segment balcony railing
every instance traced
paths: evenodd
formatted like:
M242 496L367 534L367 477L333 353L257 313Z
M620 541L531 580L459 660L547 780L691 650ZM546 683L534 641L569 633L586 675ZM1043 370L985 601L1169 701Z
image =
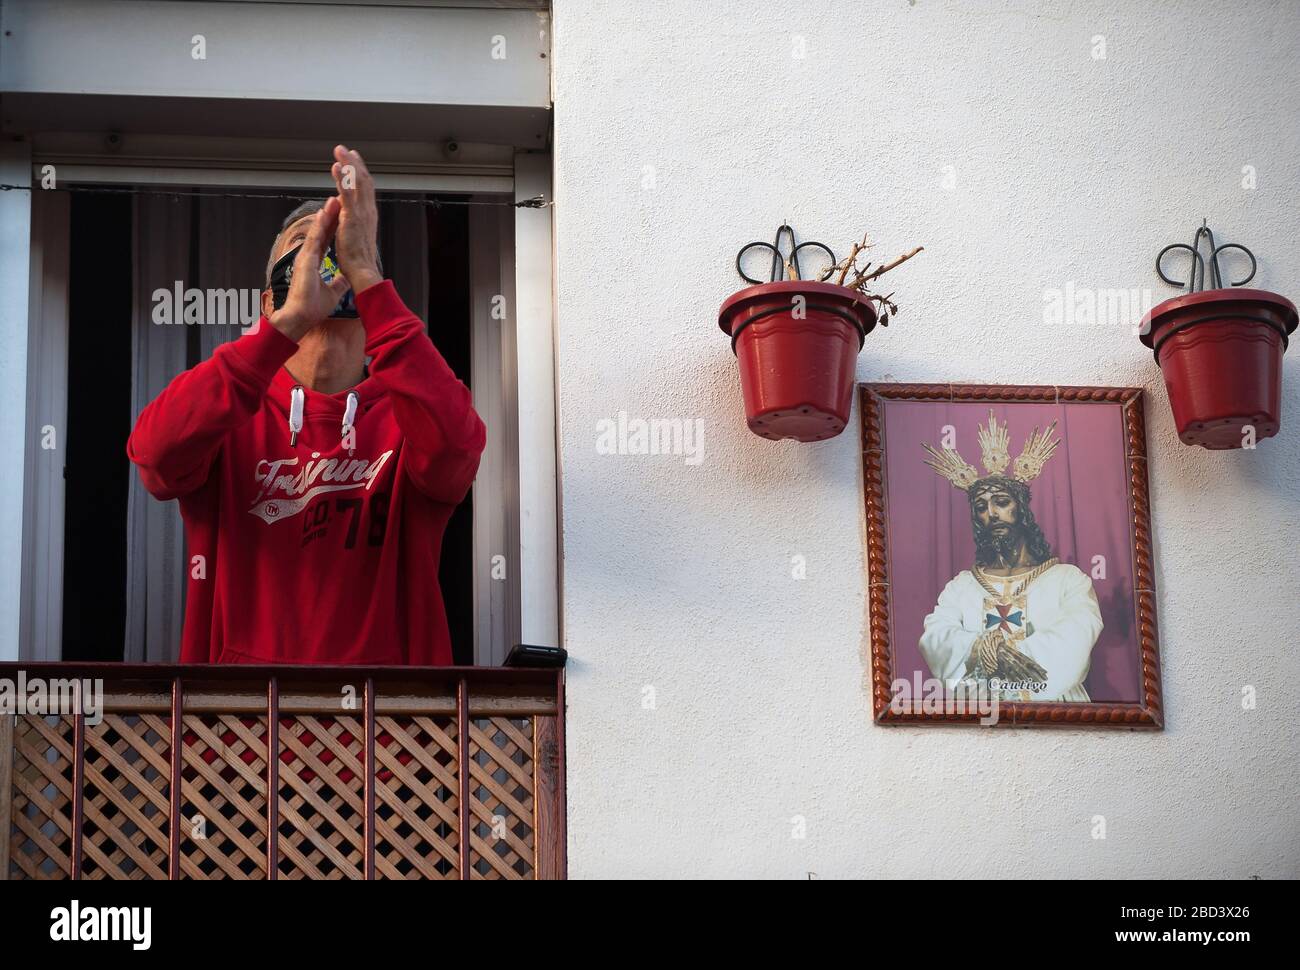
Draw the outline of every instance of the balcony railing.
M23 708L0 718L0 867L0 879L270 879L539 879L565 876L564 671L480 668L197 666L2 663L0 677ZM44 689L46 707L33 706Z

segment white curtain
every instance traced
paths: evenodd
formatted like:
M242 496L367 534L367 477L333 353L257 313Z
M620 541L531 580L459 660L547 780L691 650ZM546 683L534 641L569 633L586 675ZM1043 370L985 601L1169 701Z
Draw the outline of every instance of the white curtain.
M133 220L134 249L132 425L142 409L187 365L187 329L180 325L153 324L154 290L189 286L191 203L189 198L143 194L134 197ZM178 659L185 583L183 530L177 501L159 502L146 492L135 469L131 467L127 522L127 607L124 659L129 662L168 662Z
M263 289L267 259L281 222L300 202L282 198L217 197L183 198L144 194L135 197L134 221L133 380L132 421L177 373L210 356L217 346L240 335L239 322L163 326L152 323L155 289L173 290L178 280L184 289L229 289L248 290ZM187 573L182 526L177 501L159 502L147 494L132 468L128 515L127 623L124 660L131 662L176 662L179 656ZM428 277L428 235L424 205L381 204L380 247L386 276L393 280L403 300L427 323ZM190 359L189 346L194 341L197 357Z
M20 614L19 659L26 661L56 661L61 659L62 629L62 587L66 491L63 449L42 449L42 427L68 428L69 277L71 202L68 192L32 192L32 235L28 348L28 432L26 439L23 563L24 592Z
M198 201L198 241L197 286L205 290L235 288L241 290L240 305L245 303L244 290L261 291L265 283L266 262L281 221L299 202L283 199L202 197ZM207 323L199 328L199 360L206 360L219 344L237 338L241 331L239 322L226 324ZM255 320L260 309L253 311Z

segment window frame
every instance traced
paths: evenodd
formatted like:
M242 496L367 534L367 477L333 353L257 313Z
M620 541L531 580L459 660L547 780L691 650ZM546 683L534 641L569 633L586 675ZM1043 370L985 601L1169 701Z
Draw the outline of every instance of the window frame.
M551 209L474 206L471 211L472 382L476 406L495 413L506 428L505 441L494 447L491 479L481 474L474 487L475 664L498 666L514 641L559 645L559 579L556 462ZM61 440L65 435L67 388L67 280L68 208L35 201L39 186L30 192L9 192L4 202L30 222L30 241L11 263L20 264L24 277L21 345L27 349L17 376L3 392L11 406L20 401L25 459L19 474L23 486L0 494L0 506L9 505L7 520L23 522L18 536L6 535L0 549L18 553L5 558L20 574L4 588L19 599L11 634L0 635L0 660L58 660L61 653L63 526L62 451L52 452L53 461L40 461L40 427L54 423ZM295 189L326 188L328 175L287 168L140 166L105 157L102 164L79 163L71 172L59 167L62 184L176 184ZM550 154L515 151L509 173L476 171L467 175L387 172L375 176L382 191L469 191L476 200L550 198ZM33 156L27 143L13 143L27 150L0 154L0 171L20 171L38 186L43 157ZM41 256L62 232L62 279ZM491 319L491 297L505 297L506 320ZM492 579L492 555L504 554L505 582ZM20 294L13 295L0 312L12 312ZM248 152L265 160L257 145L249 139ZM480 358L494 345L493 367Z

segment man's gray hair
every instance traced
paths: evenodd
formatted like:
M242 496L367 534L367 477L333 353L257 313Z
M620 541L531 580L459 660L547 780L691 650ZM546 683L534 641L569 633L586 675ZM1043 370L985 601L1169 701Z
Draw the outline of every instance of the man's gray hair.
M271 284L271 275L277 259L276 254L276 245L281 235L293 224L307 216L316 214L324 207L324 200L309 200L300 204L287 215L281 224L272 245L266 268L265 281L265 288L269 289ZM376 253L379 270L382 274L382 262Z

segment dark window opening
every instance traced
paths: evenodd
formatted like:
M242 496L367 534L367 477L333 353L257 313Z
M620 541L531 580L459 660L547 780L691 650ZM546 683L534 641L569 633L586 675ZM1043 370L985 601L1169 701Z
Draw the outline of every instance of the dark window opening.
M468 207L463 205L427 209L429 284L425 317L438 348L459 379L471 390L471 305L469 281L469 250ZM453 513L446 528L439 572L450 633L454 660L457 665L474 665L474 590L472 578L473 534L472 490Z
M66 484L63 591L62 658L69 661L121 661L126 618L127 505L130 464L124 451L131 426L132 345L131 333L132 263L130 240L133 211L129 195L72 194L70 232L68 401L64 476Z
M124 451L133 421L132 280L132 204L131 195L74 193L70 202L68 421L66 434L62 659L70 661L121 661L125 655L128 556L148 553L128 548L127 513L130 481L136 474ZM435 345L464 384L471 386L471 336L468 211L464 205L427 209L429 279L427 305L410 307L430 323ZM468 495L451 517L442 544L440 576L455 664L470 665L474 663L473 542L472 498ZM200 359L197 326L186 333L188 366ZM191 231L199 233L197 200L193 200ZM248 282L233 279L222 286L244 286ZM284 215L297 203L286 199ZM388 206L381 198L381 224ZM197 279L197 265L191 265L191 279ZM271 237L257 244L270 249ZM380 251L386 266L391 254Z

